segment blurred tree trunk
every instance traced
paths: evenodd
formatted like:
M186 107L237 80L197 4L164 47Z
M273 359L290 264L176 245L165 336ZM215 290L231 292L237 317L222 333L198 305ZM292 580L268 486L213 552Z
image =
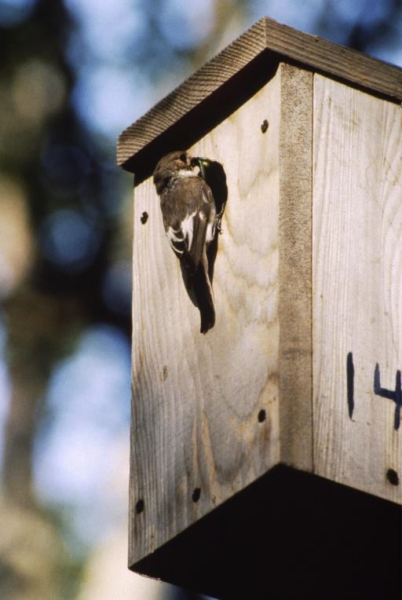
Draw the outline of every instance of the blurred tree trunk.
M5 441L3 471L3 487L0 508L2 519L0 542L0 597L9 600L55 600L62 596L60 570L67 557L59 533L37 501L33 480L33 460L34 442L44 407L46 387L55 361L59 358L64 347L63 340L67 338L70 320L68 306L57 299L34 291L28 287L23 287L6 305L8 336L9 371L12 389L11 400L5 431Z
M6 305L8 337L8 364L12 391L11 404L6 425L4 459L4 495L16 505L35 507L36 503L33 487L32 469L34 440L40 418L44 410L46 387L55 362L61 358L65 352L66 339L77 329L76 319L77 315L71 313L68 300L58 297L42 294L27 287L23 287Z

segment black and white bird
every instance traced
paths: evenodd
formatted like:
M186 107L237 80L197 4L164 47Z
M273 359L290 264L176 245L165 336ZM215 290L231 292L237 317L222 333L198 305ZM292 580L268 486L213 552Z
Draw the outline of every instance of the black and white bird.
M201 315L201 332L205 333L215 325L215 312L211 278L211 266L208 260L208 248L215 238L219 225L214 197L210 188L203 177L203 163L207 159L193 158L185 151L175 151L164 156L156 166L153 176L154 185L159 196L164 226L170 245L180 261L184 280L190 296L198 307Z

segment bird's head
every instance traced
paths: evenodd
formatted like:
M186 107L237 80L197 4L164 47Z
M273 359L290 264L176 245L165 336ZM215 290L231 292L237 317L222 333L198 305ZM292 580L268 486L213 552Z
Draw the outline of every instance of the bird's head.
M184 174L192 175L195 164L193 158L185 151L174 151L164 156L158 163L153 174L153 180L158 194L161 194L166 185L167 185L172 177L176 177Z

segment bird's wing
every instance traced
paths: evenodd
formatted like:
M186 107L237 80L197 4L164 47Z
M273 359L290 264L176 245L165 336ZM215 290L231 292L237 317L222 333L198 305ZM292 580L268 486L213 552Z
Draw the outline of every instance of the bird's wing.
M201 261L205 246L212 241L214 233L215 205L211 191L208 185L199 177L188 177L180 180L172 191L171 196L162 208L167 236L176 255L185 260L191 266L197 268Z

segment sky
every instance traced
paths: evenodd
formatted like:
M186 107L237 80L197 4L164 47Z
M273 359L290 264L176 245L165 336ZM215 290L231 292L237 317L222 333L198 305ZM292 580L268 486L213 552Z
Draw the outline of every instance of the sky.
M76 17L88 48L88 60L82 61L72 45L71 56L78 66L79 80L75 96L81 115L92 127L112 137L117 135L126 127L152 107L168 89L161 88L160 93L140 65L127 65L125 58L127 46L144 34L145 20L141 0L67 0L67 6ZM208 0L198 3L191 3L180 0L166 0L162 5L161 13L157 15L163 33L175 48L185 51L202 42L209 34L213 26L214 1ZM281 23L285 23L308 33L319 33L315 20L317 9L325 6L326 0L304 0L302 10L299 0L257 0L250 3L247 21L237 35L263 16L267 15ZM388 0L375 1L369 0L338 0L332 4L343 25L333 41L342 43L357 20L363 19L368 23L376 21L387 8ZM372 48L373 56L402 66L402 46L397 51L393 47ZM172 72L170 88L179 83ZM402 22L399 26L402 32Z

